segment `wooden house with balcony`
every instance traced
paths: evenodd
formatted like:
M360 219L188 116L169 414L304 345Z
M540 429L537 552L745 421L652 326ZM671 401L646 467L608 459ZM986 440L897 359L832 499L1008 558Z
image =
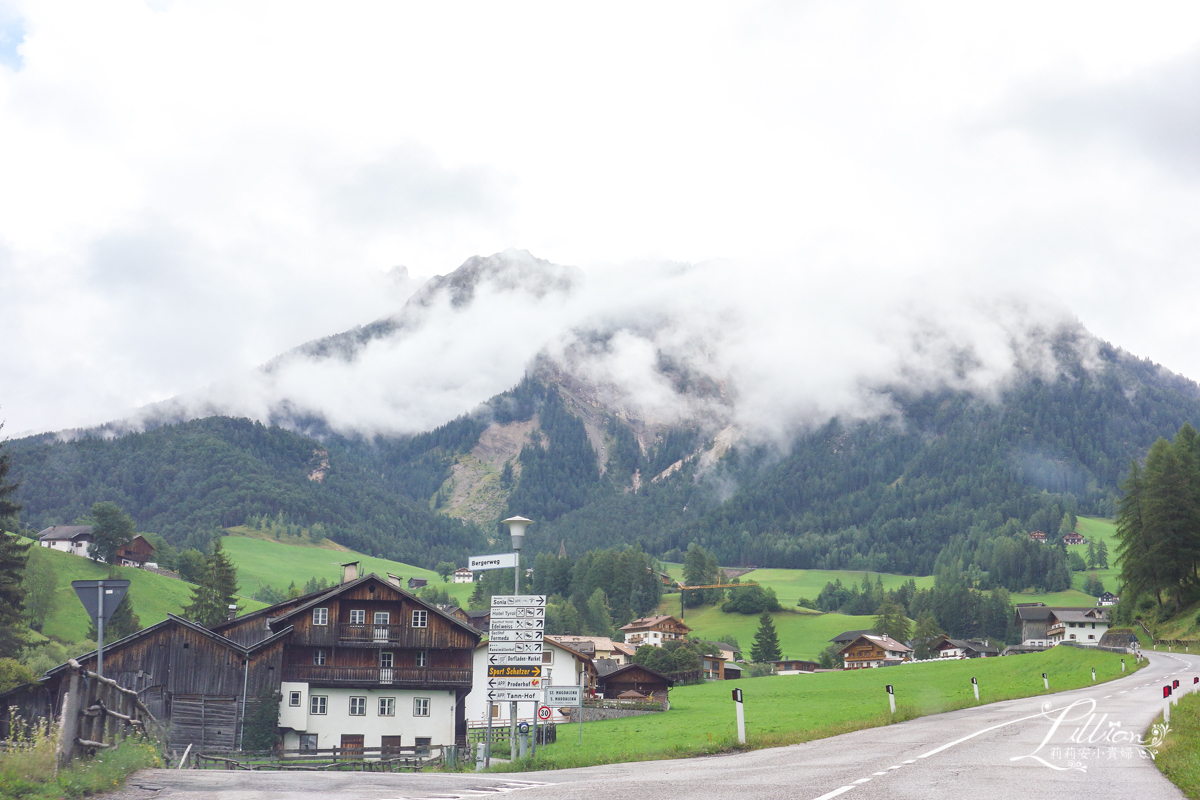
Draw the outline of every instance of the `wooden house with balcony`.
M482 634L477 630L376 575L356 576L348 564L343 584L303 596L207 628L175 616L105 647L104 674L137 693L167 727L170 747L181 750L189 744L204 751L239 749L244 722L266 689L281 693L279 723L285 749L370 748L451 744L466 735L465 698L472 686L472 653ZM66 664L50 670L40 684L60 703ZM95 670L95 653L78 658L85 667Z

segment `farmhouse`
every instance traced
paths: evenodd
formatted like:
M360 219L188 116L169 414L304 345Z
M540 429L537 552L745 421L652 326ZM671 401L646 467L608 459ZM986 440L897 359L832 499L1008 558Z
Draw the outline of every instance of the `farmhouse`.
M863 634L840 650L838 654L843 656L845 670L876 667L891 663L899 663L910 660L911 648L884 635Z
M816 662L798 659L783 659L781 660L768 662L774 667L777 673L782 675L791 674L812 673L819 669L820 665Z
M279 723L285 749L350 748L451 744L466 734L464 700L472 685L472 652L480 637L480 632L374 574L356 578L357 564L346 564L344 583L221 623L210 630L176 616L105 647L105 675L138 692L152 712L168 726L170 747L181 749L190 744L208 750L237 748L244 723L264 689L281 692ZM62 665L46 673L60 701L66 667ZM94 671L95 653L77 660Z
M936 658L977 658L996 657L1000 655L1000 650L985 640L974 639L960 640L942 636L940 640L933 644L930 649Z
M464 583L472 583L474 580L474 574L470 569L463 567L456 570L453 575L453 583L459 584Z
M1046 636L1052 646L1066 642L1073 642L1085 645L1097 645L1109 626L1104 610L1097 608L1089 609L1052 609L1047 622Z
M92 531L92 526L53 526L44 530L39 533L39 545L85 557L89 555L89 547L93 540Z
M613 641L610 637L594 636L554 635L545 637L589 657L594 661L598 659L611 659L621 664L628 663L637 649L624 643Z
M674 685L674 680L646 667L635 664L629 664L615 669L598 677L597 682L599 693L606 699L626 699L637 700L642 699L652 702L667 702L669 689Z
M1086 543L1087 539L1077 532L1072 531L1064 535L1062 540L1064 544L1071 545L1078 545Z
M1048 539L1045 533L1039 530L1035 530L1029 534L1030 540L1044 543Z
M1115 605L1120 601L1120 597L1110 592L1106 591L1099 596L1097 600L1097 606L1106 607Z
M129 541L119 547L116 554L116 563L121 566L130 566L143 568L153 559L155 548L140 534L135 536Z
M637 619L619 629L625 632L625 643L635 647L648 644L660 648L665 641L685 639L687 635L692 629L684 623L672 616L663 615Z

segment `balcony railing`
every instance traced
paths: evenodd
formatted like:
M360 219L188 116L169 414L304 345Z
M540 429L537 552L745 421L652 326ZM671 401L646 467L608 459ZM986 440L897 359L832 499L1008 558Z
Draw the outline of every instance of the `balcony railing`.
M372 624L332 624L327 626L312 626L306 630L296 632L293 636L293 643L303 646L329 646L336 645L389 646L399 648L418 648L422 649L436 647L440 643L434 642L429 628L414 628L401 624L376 625Z
M466 687L471 685L472 669L450 668L422 668L402 667L384 668L340 667L305 665L285 665L282 681L324 684L340 684L392 686L445 686Z

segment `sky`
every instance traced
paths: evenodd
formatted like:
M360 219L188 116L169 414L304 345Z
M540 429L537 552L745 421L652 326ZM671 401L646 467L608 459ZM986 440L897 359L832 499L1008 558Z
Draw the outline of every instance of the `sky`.
M579 330L658 313L656 334L620 337L584 371L637 390L642 407L655 405L651 350L671 346L735 387L742 425L799 414L870 413L856 387L894 375L938 372L937 358L969 342L979 365L971 379L984 391L1020 359L1026 330L1074 319L1104 340L1200 380L1200 268L1200 8L1193 3L586 3L0 2L0 416L6 436L100 424L176 396L203 398L210 408L254 415L270 404L255 392L289 390L348 430L404 432L439 424L515 383L538 352L566 357ZM466 312L435 308L421 337L380 343L354 365L294 372L264 390L253 369L299 344L395 314L426 279L510 247L579 271L568 299L486 290Z

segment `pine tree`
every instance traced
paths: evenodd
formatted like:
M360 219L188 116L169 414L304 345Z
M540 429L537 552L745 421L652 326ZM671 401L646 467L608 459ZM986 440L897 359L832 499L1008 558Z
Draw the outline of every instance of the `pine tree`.
M944 635L932 611L926 610L918 613L914 638L915 642L914 653L914 659L923 660L931 656L930 645L933 640Z
M1106 569L1109 567L1108 554L1108 549L1105 541L1100 539L1097 549L1097 565L1099 568Z
M781 660L781 651L777 633L770 614L765 612L760 617L760 625L754 636L754 642L751 649L751 658L753 662L760 663Z
M910 638L910 626L903 607L891 600L886 600L877 608L874 626L875 634L886 635L896 641L903 642Z
M1116 535L1119 541L1117 555L1121 562L1121 580L1125 592L1133 596L1146 593L1153 593L1162 606L1161 584L1157 581L1152 560L1153 548L1144 523L1143 505L1145 482L1144 472L1139 464L1135 461L1131 463L1129 476L1121 486L1124 496L1119 500L1116 524Z
M228 606L236 604L237 584L236 569L222 548L220 537L214 539L212 553L205 557L202 574L198 583L193 589L192 602L182 610L186 617L206 627L211 627L227 619Z
M1095 542L1089 539L1087 546L1085 563L1087 569L1095 569L1097 565L1097 559L1098 555Z
M14 484L5 483L10 464L10 456L0 446L0 658L14 657L22 643L21 633L23 626L23 592L22 581L30 544L21 545L16 536L5 533L9 525L16 527L16 518L21 506L9 499L18 487Z

